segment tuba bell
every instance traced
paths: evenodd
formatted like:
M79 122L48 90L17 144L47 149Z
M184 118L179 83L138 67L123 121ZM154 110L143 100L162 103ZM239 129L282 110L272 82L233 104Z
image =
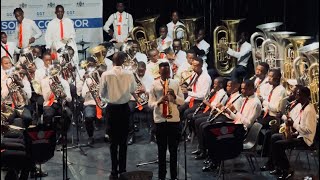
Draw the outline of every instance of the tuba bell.
M183 25L180 25L176 26L173 30L173 39L179 39L178 37L178 33L181 32L183 32L183 37L181 38L182 48L183 50L187 50L190 49L191 45L190 47L190 42L188 36L188 31L186 27L186 26Z
M191 17L189 18L181 19L181 20L184 24L187 31L186 31L188 39L187 39L189 43L189 48L195 45L195 41L196 37L195 39L196 26L196 22L202 18L204 17ZM187 50L189 49L185 49L183 50Z
M133 45L132 41L129 41L125 43L121 46L120 51L122 51L126 53L127 55L127 57L123 64L122 63L122 68L130 71L135 72L137 70L138 66L137 60L136 59L133 54L132 55L130 50L132 47L132 43Z
M222 20L222 22L224 22L226 26L217 26L214 31L213 34L213 45L215 58L214 63L215 67L220 75L223 76L228 76L236 66L237 62L236 58L228 56L226 52L222 51L219 47L221 43L227 44L232 49L236 50L237 46L236 37L237 33L237 29L240 22L244 20L245 19L236 19L234 20Z
M135 21L143 26L137 26L132 29L130 33L131 38L139 42L140 46L142 52L147 53L148 50L152 49L152 42L156 40L156 22L159 17L159 15L156 15L152 16L140 19L138 19Z
M105 64L105 60L104 62L106 49L103 45L99 45L97 46L96 46L90 49L89 52L91 55L97 59L97 64L98 66L102 64Z

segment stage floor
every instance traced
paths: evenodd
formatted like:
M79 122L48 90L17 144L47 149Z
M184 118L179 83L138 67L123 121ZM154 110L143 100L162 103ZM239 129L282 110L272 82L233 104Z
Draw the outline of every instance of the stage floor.
M78 149L68 149L68 177L72 180L105 180L109 178L111 167L111 161L110 157L109 144L103 141L104 132L104 128L100 127L102 129L95 132L96 142L94 148L86 147L82 148L87 154L86 156L82 155ZM149 136L147 128L140 128L140 132L136 132L136 143L132 145L128 146L127 171L144 170L153 172L153 179L158 179L158 164L153 164L137 167L136 164L157 159L157 145L148 143ZM275 176L270 175L269 172L260 172L259 167L256 167L256 171L252 174L246 158L241 155L237 158L232 160L225 161L225 167L226 171L225 179L238 179L249 180L253 179L266 180L276 179ZM196 149L197 142L193 142L193 144L187 141L187 179L202 180L217 179L217 172L202 172L203 160L195 160L191 152ZM309 171L307 158L305 153L301 153L300 158L295 162L297 153L294 150L290 161L295 171L295 175L292 179L304 179L305 176L319 177L319 173L318 166L315 162L313 155L309 155L309 159L311 168ZM42 179L46 180L58 180L62 179L62 153L57 151L52 159L43 165L42 164L42 169L48 172L49 176ZM184 148L183 143L180 143L178 162L179 160L179 179L185 179L184 154ZM76 135L76 132L71 128L69 135L70 142L67 146L72 146L72 133ZM86 133L82 132L80 137L81 142L85 143L87 139ZM259 166L261 166L265 163L266 159L258 157ZM167 165L167 179L170 179L170 174L169 165ZM4 179L5 172L1 172L1 179ZM73 137L74 143L76 136Z

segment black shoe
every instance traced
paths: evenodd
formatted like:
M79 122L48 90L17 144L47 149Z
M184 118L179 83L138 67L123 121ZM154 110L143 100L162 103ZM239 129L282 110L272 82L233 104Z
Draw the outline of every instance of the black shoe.
M273 175L280 175L284 172L280 171L282 170L277 169L270 171L270 174Z
M207 165L210 163L211 163L211 161L209 157L207 157L204 161L203 163Z
M150 140L150 144L155 144L156 142L156 136L155 135L151 135Z
M88 143L86 143L90 146L92 146L94 143L94 138L93 137L89 137L88 139Z
M202 160L206 158L207 157L206 153L201 153L195 157L195 160Z
M260 170L263 171L273 171L274 169L272 166L267 164L267 165L262 166L264 167L260 167Z
M290 178L294 175L294 171L290 170L289 171L287 170L288 171L283 171L283 173L279 176L278 177L279 180L282 179L280 180L284 179L288 179Z
M63 139L62 135L60 135L57 140L56 143L56 145L60 145L61 144Z
M43 171L37 170L35 171L37 172L31 172L30 175L31 178L40 177L44 177L48 176L48 173Z
M113 174L112 172L109 176L109 180L118 180L118 174Z
M196 150L192 152L191 153L191 154L196 155L202 154L200 153L203 152L199 149Z
M104 141L107 142L105 143L110 142L110 138L108 134L105 134L104 139Z
M131 135L128 141L128 145L132 145L134 142L134 137L132 136Z
M203 167L202 170L204 172L208 172L213 171L217 169L217 165L216 165L213 163L209 163L209 164Z

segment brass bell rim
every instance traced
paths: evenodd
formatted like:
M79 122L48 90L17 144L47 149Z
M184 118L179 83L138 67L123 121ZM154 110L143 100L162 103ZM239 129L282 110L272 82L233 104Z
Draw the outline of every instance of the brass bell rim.
M183 21L187 21L191 20L192 21L196 21L204 17L205 16L198 16L194 17L187 17L179 20Z
M258 29L262 29L262 30L274 28L281 26L283 23L284 22L273 22L269 23L261 24L255 27Z
M242 18L238 19L228 19L220 20L223 22L227 24L237 24L245 20L247 18Z
M310 44L309 44L302 47L297 50L300 52L304 52L313 51L319 49L319 42L315 42Z
M155 14L157 15L153 15L141 18L135 20L135 22L140 23L152 21L156 21L156 19L160 17L160 14Z
M296 41L294 40L307 40L313 38L310 36L291 36L285 39Z
M106 51L106 48L104 46L100 45L99 45L97 46L96 46L90 49L89 52L91 54L100 53L98 52Z

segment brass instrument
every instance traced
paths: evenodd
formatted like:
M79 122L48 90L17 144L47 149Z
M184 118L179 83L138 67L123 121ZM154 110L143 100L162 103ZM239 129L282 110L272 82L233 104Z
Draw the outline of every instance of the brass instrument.
M316 109L317 114L319 114L319 63L313 63L309 68L308 73L309 83L309 87L311 94L310 93L311 99L311 105L312 103L315 107L315 111Z
M167 113L164 118L169 119L171 119L173 117L172 114L172 108L169 101L167 101L163 103L167 104L167 111L166 111ZM164 96L167 96L168 95L169 85L169 79L166 79L164 83Z
M72 60L73 55L69 52L72 50L73 52L73 48L70 46L65 45L57 50L57 51L62 59L60 59L61 73L62 76L65 80L70 81L68 80L72 81L76 78L75 69Z
M232 49L236 50L237 46L236 37L237 33L237 29L240 22L244 20L245 19L237 19L233 20L222 20L222 22L224 22L226 26L217 26L214 31L213 34L214 37L213 42L214 53L215 57L214 64L217 71L221 76L228 76L232 71L235 67L237 63L237 59L228 55L226 51L222 51L220 47L222 43L227 45L228 46Z
M138 108L140 106L142 106L148 103L148 101L149 97L147 93L143 92L144 93L136 93L136 97L134 98L138 98L136 100L138 104L139 105L135 107ZM142 85L142 84L137 74L138 73L133 73L133 74L135 78L135 80L137 84L138 89L143 86Z
M263 55L263 50L262 52L261 48L263 41L264 41L270 37L269 32L274 31L275 31L277 27L281 26L284 23L280 22L274 22L270 23L262 24L255 27L263 32L256 32L252 34L250 38L250 42L252 46L252 55L254 66L255 69L262 61L262 58L256 57L256 53L257 54Z
M207 102L209 100L211 96L212 96L216 93L215 89L211 89L211 91L205 96L204 101L206 100ZM193 117L197 114L204 104L203 100L198 106L196 110L194 111L193 116Z
M196 37L195 39L196 26L196 22L202 18L204 17L191 17L189 18L181 19L181 20L185 26L189 43L190 48L191 47L195 45L195 41ZM185 49L183 50L187 50L189 49Z
M132 48L132 42L130 41L125 43L121 46L120 51L122 51L126 53L127 54L127 58L126 59L122 65L122 68L133 72L137 72L136 71L138 67L138 63L135 57L130 53L130 49Z
M182 72L181 75L180 82L180 86L185 85L183 84L187 84L187 80L192 76L193 72L192 68L191 70L187 70Z
M181 39L182 47L183 50L187 50L190 49L191 46L190 43L188 36L188 32L187 28L183 25L177 25L173 30L173 39L177 39L178 38L178 34L179 32L183 32L184 35L183 36Z
M278 120L274 119L270 121L269 120L269 124L272 134L279 132L279 126L280 122L279 124Z
M292 127L290 126L288 126L284 123L283 122L280 126L279 131L279 133L283 134L286 139L291 139L292 136L291 136L293 132L292 129ZM290 108L293 103L297 103L296 100L292 102L287 104L285 108L285 110L284 115L285 113L287 117L287 121L289 121L290 117L289 115L291 108Z
M87 88L88 86L89 91L91 94L96 103L96 105L102 109L106 107L107 105L107 103L103 103L103 102L99 94L99 91L100 77L99 73L97 69L93 67L89 67L87 71L88 72L88 76L86 80ZM88 82L88 80L91 80L91 83Z
M66 92L65 94L64 89L59 78L60 72L61 72L61 68L60 65L56 64L54 65L50 65L48 70L49 74L49 82L50 88L56 99L63 100L67 97Z
M91 55L97 59L97 64L98 66L102 64L105 64L105 60L104 62L105 57L104 53L106 50L106 49L103 45L99 45L97 46L96 46L90 49L89 52Z
M136 22L142 25L142 27L140 26L134 27L130 33L131 38L139 42L140 46L142 52L147 53L148 50L152 49L152 42L156 40L156 22L159 17L159 15L156 15L152 16L140 19L137 19ZM140 37L139 35L140 33Z

